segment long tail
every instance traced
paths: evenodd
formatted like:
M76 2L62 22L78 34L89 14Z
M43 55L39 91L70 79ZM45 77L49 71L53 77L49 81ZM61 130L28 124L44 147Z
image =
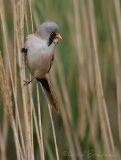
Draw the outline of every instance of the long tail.
M58 112L59 112L59 109L57 103L57 99L54 92L52 85L48 77L44 77L46 78L40 78L42 79L36 78L38 82L39 81L40 82L42 86L49 101L51 106Z

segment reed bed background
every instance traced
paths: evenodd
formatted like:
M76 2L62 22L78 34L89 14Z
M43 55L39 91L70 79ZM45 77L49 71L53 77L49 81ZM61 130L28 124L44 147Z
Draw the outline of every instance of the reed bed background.
M0 0L0 160L58 160L116 160L121 159L121 71L121 5L119 0L50 0ZM39 24L47 20L52 20L58 23L60 27L63 39L56 48L55 58L53 66L50 73L51 78L55 91L57 95L61 113L59 114L50 109L39 85L35 81L26 87L23 87L24 81L22 80L30 79L31 76L24 62L21 50L26 36L34 32Z

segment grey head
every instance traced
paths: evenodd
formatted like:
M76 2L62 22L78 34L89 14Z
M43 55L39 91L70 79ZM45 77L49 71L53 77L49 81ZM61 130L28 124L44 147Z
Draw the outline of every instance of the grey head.
M43 23L37 28L37 32L36 32L38 36L39 36L43 39L48 41L49 40L53 42L54 39L62 39L62 38L59 33L59 27L55 22L51 21L47 21Z

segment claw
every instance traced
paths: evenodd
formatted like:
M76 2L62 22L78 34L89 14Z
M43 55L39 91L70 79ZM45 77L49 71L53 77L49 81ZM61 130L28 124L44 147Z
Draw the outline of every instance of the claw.
M28 81L24 80L24 86L26 86L32 81Z
M31 83L34 79L33 77L32 79L27 81L28 80L24 80L24 86L26 86Z

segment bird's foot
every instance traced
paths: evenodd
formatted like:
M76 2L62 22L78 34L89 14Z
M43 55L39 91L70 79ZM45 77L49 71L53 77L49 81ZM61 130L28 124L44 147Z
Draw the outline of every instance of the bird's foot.
M32 80L24 80L24 86L26 86L32 82L34 78L30 79Z

